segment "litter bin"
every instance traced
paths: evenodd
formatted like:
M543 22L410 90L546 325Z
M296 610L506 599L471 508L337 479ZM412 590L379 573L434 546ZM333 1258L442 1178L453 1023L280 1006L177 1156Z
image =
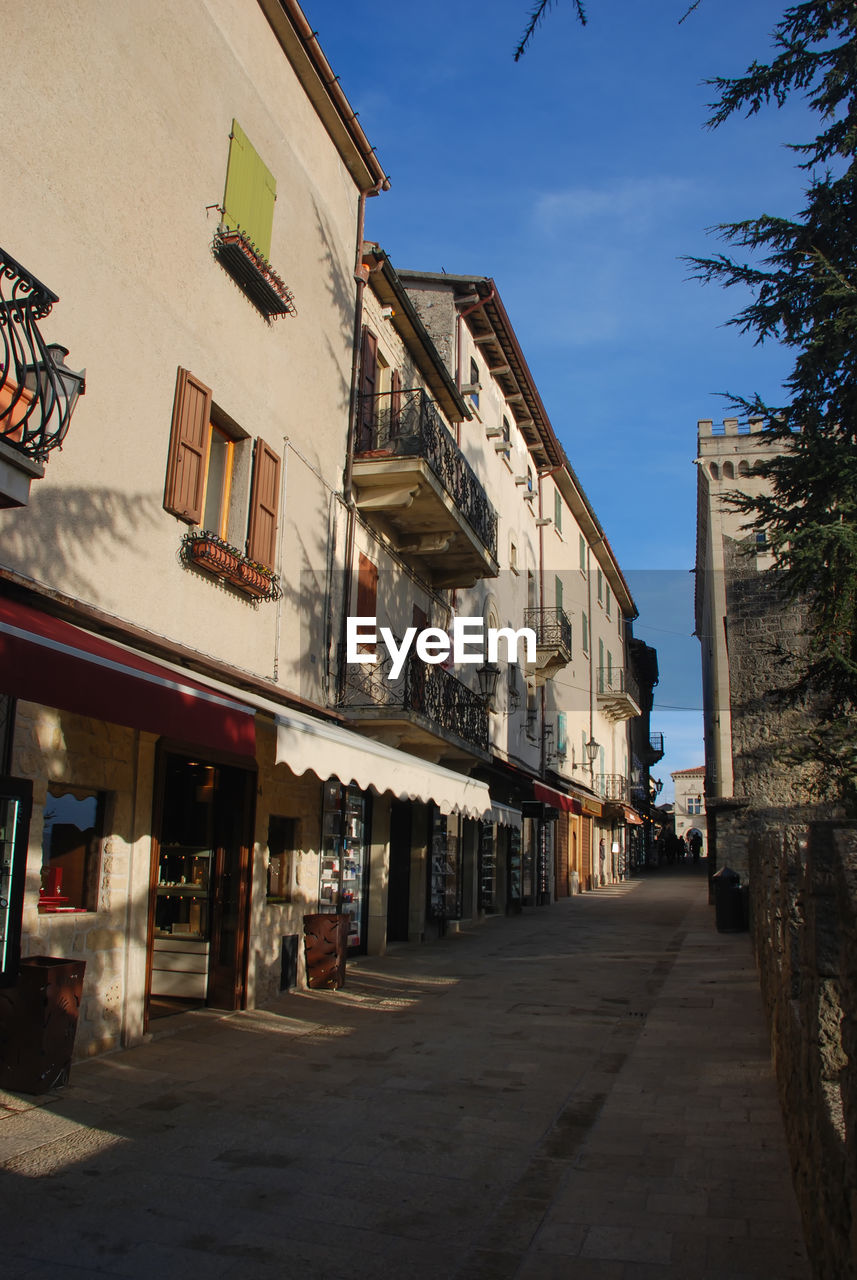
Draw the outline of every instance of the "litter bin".
M350 916L328 912L303 916L307 981L308 987L314 989L337 989L345 986L345 974L348 936Z
M41 1094L66 1084L69 1076L80 1007L86 962L45 956L32 956L21 960L16 986L0 991L0 1088L14 1092Z
M712 876L714 898L716 929L720 932L739 932L747 929L744 901L739 875L726 865Z

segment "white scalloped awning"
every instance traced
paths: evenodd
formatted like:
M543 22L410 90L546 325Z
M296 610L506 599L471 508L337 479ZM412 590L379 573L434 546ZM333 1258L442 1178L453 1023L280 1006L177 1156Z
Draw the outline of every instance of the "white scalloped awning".
M332 723L316 719L295 710L277 712L277 763L284 763L298 776L310 770L323 781L333 775L346 785L354 783L362 790L372 790L379 794L389 792L401 800L433 801L443 814L458 813L471 818L490 818L492 805L487 784L405 753Z
M522 811L498 801L493 801L491 808L490 821L497 825L504 825L520 830L522 826Z

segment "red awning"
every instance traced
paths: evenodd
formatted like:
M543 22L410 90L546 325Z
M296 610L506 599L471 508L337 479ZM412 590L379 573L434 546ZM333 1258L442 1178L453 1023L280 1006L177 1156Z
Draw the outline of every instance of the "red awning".
M537 781L533 782L535 798L562 811L580 814L582 810L580 802L577 798L568 795Z
M132 651L26 605L0 598L0 692L64 710L182 740L203 748L255 757L255 709Z

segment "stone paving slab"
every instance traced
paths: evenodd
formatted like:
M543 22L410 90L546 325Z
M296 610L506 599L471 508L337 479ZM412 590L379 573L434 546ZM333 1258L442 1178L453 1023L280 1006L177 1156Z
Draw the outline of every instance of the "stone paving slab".
M148 1276L278 1280L297 1275L375 1280L401 1276L469 1280L808 1280L748 937L716 934L702 875L660 874L507 919L493 919L435 943L352 964L342 992L290 993L265 1010L224 1016L207 1011L164 1021L156 1038L130 1051L75 1065L68 1088L41 1100L0 1093L0 1221L4 1263L16 1280Z

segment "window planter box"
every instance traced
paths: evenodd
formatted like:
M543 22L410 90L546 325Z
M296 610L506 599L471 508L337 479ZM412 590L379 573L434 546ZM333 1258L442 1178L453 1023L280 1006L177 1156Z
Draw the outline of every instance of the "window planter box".
M215 535L205 532L190 532L183 539L181 554L185 563L202 569L245 594L259 600L278 600L281 594L279 579L274 572L250 560L239 551Z
M257 252L247 237L241 232L220 227L215 234L212 246L215 257L261 313L268 319L288 314L295 315L296 310L291 292L266 259Z
M219 577L231 578L239 572L240 556L220 540L213 537L198 537L186 542L186 557L198 566Z

